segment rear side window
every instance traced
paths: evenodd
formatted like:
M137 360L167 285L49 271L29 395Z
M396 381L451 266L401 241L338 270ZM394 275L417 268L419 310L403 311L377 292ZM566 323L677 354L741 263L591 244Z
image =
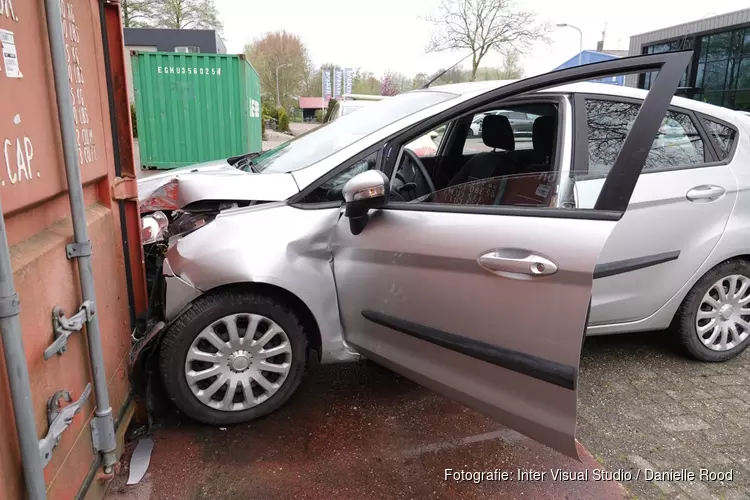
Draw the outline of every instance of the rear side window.
M735 129L706 118L705 122L709 132L712 136L717 146L717 155L719 156L719 160L723 160L727 158L731 152L735 141L737 133Z
M613 165L640 108L640 104L608 100L587 99L585 102L588 128L588 150L589 156L588 177L605 177ZM644 166L644 172L698 165L706 162L706 153L703 141L690 115L673 111L668 111L657 134Z

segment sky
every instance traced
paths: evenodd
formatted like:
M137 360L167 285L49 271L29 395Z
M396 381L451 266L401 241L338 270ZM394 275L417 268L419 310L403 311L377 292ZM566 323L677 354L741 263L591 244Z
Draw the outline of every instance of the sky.
M279 0L262 2L251 0L215 0L224 29L222 34L229 53L240 53L246 44L268 32L282 29L300 36L315 64L329 63L370 71L380 78L386 71L400 72L410 77L419 72L430 73L452 65L469 52L448 52L429 54L424 51L432 24L422 19L437 8L441 0L379 0L367 2L352 0ZM538 43L520 57L525 76L533 76L553 69L578 53L579 32L570 28L555 28L556 23L566 23L578 27L583 33L583 49L595 49L606 26L604 49L628 50L630 36L707 17L747 8L748 0L681 1L627 0L515 0L516 8L537 12L539 20L549 22L552 27L550 44ZM501 66L502 56L491 53L483 59L481 66ZM461 66L470 68L470 59Z

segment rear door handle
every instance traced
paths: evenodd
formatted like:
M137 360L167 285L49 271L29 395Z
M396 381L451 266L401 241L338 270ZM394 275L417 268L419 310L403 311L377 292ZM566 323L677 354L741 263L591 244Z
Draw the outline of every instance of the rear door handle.
M494 250L481 255L478 259L478 263L484 268L492 272L506 273L525 274L535 276L541 276L554 274L558 269L557 265L552 261L544 257L535 254L521 255L512 255L518 253L516 251L506 254L501 250Z
M689 190L686 195L687 199L691 201L704 201L702 202L714 201L723 196L726 191L723 187L715 185L700 185L702 186L697 186Z

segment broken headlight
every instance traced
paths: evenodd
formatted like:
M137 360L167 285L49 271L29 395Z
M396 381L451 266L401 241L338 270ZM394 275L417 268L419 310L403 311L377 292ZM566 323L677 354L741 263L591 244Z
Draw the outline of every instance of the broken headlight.
M204 226L214 220L218 214L218 212L203 212L197 213L183 212L175 217L169 227L169 237L171 238L179 236L184 236Z

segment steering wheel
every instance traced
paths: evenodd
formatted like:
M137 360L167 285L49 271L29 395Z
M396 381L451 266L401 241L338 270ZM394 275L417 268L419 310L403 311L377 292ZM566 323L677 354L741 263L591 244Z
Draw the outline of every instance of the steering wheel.
M402 163L401 167L396 171L394 182L391 191L393 195L401 201L412 201L426 195L428 196L421 201L430 201L435 190L434 185L421 159L411 150L405 147L404 152L407 161Z

